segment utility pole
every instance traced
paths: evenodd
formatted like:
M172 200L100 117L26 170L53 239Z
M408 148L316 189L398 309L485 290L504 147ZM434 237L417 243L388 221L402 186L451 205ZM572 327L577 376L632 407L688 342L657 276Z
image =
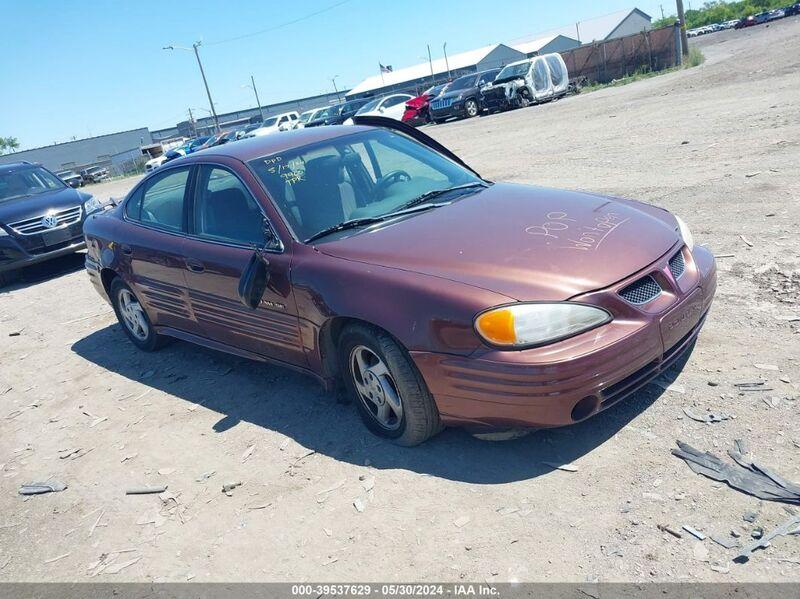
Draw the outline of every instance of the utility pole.
M330 79L333 85L335 92L337 96L337 100L341 103L341 98L339 94L339 91L336 85L335 80L338 76L338 74Z
M205 74L202 63L200 58L198 48L203 42L199 41L192 44L192 48L196 57L203 81L209 102L215 125L217 134L221 131L218 119ZM192 51L188 48L170 45L161 48L165 50L174 50L178 49L183 50Z
M580 21L576 22L576 31L577 39L580 43L581 40L580 37L579 22Z
M259 112L261 121L264 122L264 117L257 90L253 75L251 73L251 80L252 86L255 96Z
M443 51L446 64L448 81L450 80L451 76L448 59L446 51L447 42L446 41L443 45Z
M194 137L198 137L197 131L196 122L193 116L192 110L190 107L188 110L189 117L189 121L191 125L193 133L194 133Z
M682 55L687 56L689 51L688 44L688 38L686 26L684 9L683 4L683 0L676 0L678 17L680 27L681 37Z
M436 84L435 83L435 79L434 72L432 64L432 60L430 46L431 45L427 44L428 56L431 73L432 79L432 85Z
M660 8L662 15L662 20L666 19L665 18L665 14L663 6L663 4L660 4Z

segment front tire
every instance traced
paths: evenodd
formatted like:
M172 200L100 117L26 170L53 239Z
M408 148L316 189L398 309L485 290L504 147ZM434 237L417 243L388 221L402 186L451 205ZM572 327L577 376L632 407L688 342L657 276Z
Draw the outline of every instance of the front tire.
M169 339L156 333L151 321L142 305L129 286L118 277L111 282L110 293L113 307L117 317L124 331L129 338L139 349L149 352L155 351L166 344Z
M376 435L390 439L400 446L415 446L425 441L439 432L442 427L435 403L424 381L405 350L389 335L382 330L364 325L353 325L344 330L340 338L339 347L340 368L348 394L354 399L361 417L368 429Z
M464 105L465 114L467 118L471 118L477 116L479 113L479 108L477 102L473 99L468 99Z

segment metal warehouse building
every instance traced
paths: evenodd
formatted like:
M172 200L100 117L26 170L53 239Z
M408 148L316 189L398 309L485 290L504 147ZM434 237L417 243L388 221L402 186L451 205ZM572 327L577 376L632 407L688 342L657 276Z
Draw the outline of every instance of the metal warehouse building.
M503 44L493 45L435 60L370 77L360 83L347 93L348 98L355 98L380 95L391 92L399 92L418 93L436 83L444 82L465 74L501 67L509 63L526 58L525 53Z
M580 46L582 44L577 40L561 34L555 34L536 39L515 44L512 47L529 57L551 53L567 51Z
M53 171L57 171L69 169L77 171L90 166L121 167L125 164L142 156L140 147L152 143L152 138L148 128L140 128L127 131L56 144L13 153L0 156L0 164L24 161L39 163Z

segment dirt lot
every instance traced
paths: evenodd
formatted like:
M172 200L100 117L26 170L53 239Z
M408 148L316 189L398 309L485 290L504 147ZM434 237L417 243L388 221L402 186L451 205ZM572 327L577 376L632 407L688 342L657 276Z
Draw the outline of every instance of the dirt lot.
M338 405L309 378L178 342L156 355L140 353L129 343L80 270L81 256L31 271L24 282L0 293L0 581L169 580L505 581L800 580L800 536L779 538L744 565L730 561L735 553L707 539L675 538L656 527L690 525L708 534L737 532L748 542L754 527L773 528L789 516L781 504L763 502L697 475L669 452L678 438L722 456L736 438L748 439L756 456L791 480L800 481L800 303L800 183L800 18L763 27L711 35L700 40L708 59L703 66L534 108L426 129L488 177L636 197L673 209L692 224L696 240L720 254L717 302L691 359L669 392L654 384L617 407L577 427L538 433L506 443L489 443L452 429L417 449L401 449L367 434L351 406ZM53 476L69 485L66 491L27 499L17 494L20 484ZM734 420L705 425L684 416L683 408L732 413ZM168 496L125 496L129 486L168 484ZM762 380L771 391L743 393L732 384ZM97 194L120 195L131 180L94 187ZM557 470L543 462L575 464L576 472ZM224 482L243 482L227 496L220 491ZM749 510L758 512L754 524L742 520Z

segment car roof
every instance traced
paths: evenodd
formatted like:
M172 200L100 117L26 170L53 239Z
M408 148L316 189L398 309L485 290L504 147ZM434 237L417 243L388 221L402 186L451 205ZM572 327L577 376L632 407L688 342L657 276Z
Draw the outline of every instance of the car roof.
M247 138L232 143L201 150L190 155L186 160L187 162L213 156L224 156L234 158L245 162L265 156L291 150L314 143L335 139L358 132L374 129L373 127L361 126L324 126L298 129L262 136Z
M0 164L0 171L5 172L10 172L18 169L27 168L35 165L31 163L26 161L20 161L22 162L8 163L4 164Z

